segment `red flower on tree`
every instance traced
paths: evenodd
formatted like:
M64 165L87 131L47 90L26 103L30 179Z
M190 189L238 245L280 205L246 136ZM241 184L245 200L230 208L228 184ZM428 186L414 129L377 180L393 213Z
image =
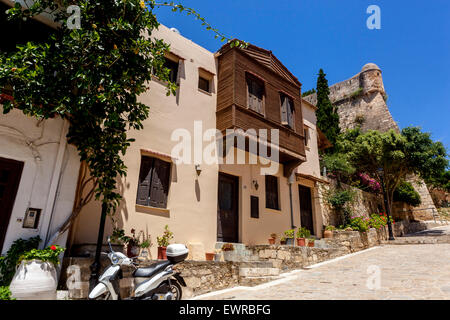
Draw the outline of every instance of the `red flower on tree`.
M55 251L57 249L56 246L53 245L49 248L53 251Z

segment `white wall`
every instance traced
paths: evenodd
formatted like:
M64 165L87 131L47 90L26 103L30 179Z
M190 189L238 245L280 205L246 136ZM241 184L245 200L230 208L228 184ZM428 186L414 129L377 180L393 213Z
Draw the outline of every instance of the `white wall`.
M53 211L53 217L49 231L54 231L62 224L72 211L80 162L75 147L66 144L67 123L59 118L40 121L24 115L20 110L13 110L7 114L3 114L3 109L0 104L0 157L11 159L24 162L24 166L2 251L4 254L8 249L14 240L21 238L28 238L39 235L44 243ZM28 207L42 209L37 229L22 228L25 213ZM65 246L65 237L63 237L56 244Z

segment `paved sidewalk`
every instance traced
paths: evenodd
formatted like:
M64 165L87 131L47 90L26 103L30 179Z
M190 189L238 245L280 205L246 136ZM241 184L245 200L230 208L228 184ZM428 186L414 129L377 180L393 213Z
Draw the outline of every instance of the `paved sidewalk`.
M265 284L259 287L232 290L218 295L205 297L205 299L241 299L245 300L278 299L286 300L293 299L356 299L443 299L450 300L450 244L424 244L420 245L393 245L365 251L347 258L321 265L315 268L301 270L282 283L274 284ZM377 269L379 271L380 287L375 290ZM373 288L368 288L367 283Z
M424 244L446 243L450 244L450 224L421 231L416 233L408 234L402 237L396 237L394 241L384 241L385 244Z

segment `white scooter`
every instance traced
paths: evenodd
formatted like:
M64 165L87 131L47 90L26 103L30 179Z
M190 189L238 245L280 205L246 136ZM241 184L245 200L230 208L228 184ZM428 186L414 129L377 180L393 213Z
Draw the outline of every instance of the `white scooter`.
M111 264L103 273L100 277L98 283L89 294L89 299L104 300L120 300L119 280L123 277L121 266L132 266L137 269L132 273L135 280L135 286L134 295L127 299L144 300L180 300L182 297L182 290L181 286L186 286L185 282L181 275L173 271L172 266L185 260L188 254L188 250L184 244L173 244L168 246L166 252L168 260L161 261L144 268L137 268L137 264L130 258L126 257L123 253L113 251L109 237L108 242L111 252L107 254Z

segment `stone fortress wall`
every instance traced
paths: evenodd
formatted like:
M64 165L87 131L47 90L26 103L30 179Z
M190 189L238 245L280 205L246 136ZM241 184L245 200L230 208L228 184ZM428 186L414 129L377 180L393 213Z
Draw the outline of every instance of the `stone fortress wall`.
M375 64L369 63L364 66L360 72L349 79L335 84L329 87L330 93L329 97L331 101L337 108L340 120L340 124L341 130L351 129L360 126L363 131L371 130L386 131L392 129L400 133L400 129L389 111L387 104L387 97L382 78L382 70ZM423 203L418 207L413 209L412 216L418 220L429 220L433 219L433 209L437 212L429 192L424 182L417 182L417 178L411 177L406 180L412 183L416 190L420 195ZM317 103L317 94L315 93L303 98L316 106Z

